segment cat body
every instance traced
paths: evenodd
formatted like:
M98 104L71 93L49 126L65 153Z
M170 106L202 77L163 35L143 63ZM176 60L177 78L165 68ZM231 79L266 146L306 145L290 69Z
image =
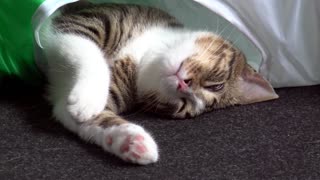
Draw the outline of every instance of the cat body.
M98 5L83 3L69 5L56 17L52 21L44 45L44 51L48 61L48 73L50 101L53 106L53 114L65 127L77 134L83 139L91 141L124 160L140 164L149 164L157 161L159 157L157 145L151 135L140 126L132 123L121 117L120 114L135 108L177 118L192 117L211 110L236 104L244 104L277 98L270 84L255 72L246 64L244 56L230 43L215 34L204 31L194 31L184 28L177 20L161 10L142 6L107 4Z

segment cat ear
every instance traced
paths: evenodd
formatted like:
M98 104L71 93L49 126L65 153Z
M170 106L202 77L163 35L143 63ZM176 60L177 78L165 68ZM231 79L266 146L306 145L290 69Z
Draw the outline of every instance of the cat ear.
M241 75L238 79L238 87L240 91L240 100L239 104L247 104L259 102L266 101L279 98L279 97L275 92L273 88L269 82L265 79L264 80L263 76L256 72L248 65L246 65L243 70Z

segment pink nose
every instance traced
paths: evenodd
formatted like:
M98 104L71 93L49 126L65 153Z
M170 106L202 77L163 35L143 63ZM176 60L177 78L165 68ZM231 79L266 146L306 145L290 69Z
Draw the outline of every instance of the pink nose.
M178 86L177 85L177 90L182 91L186 91L188 88L188 84L186 84L184 80L179 79Z

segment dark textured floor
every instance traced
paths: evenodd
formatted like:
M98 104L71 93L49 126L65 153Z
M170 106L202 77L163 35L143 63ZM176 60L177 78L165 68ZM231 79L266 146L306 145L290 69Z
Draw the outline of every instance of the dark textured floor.
M104 152L97 146L85 143L50 118L50 111L48 105L40 97L39 92L28 92L29 87L2 84L0 94L0 179L140 179L278 179L320 179L320 86L278 89L277 91L281 97L279 100L251 105L231 107L206 114L194 119L184 120L172 120L156 118L141 114L130 116L131 120L142 125L153 134L160 147L160 162L147 166L138 166L125 163L115 157Z

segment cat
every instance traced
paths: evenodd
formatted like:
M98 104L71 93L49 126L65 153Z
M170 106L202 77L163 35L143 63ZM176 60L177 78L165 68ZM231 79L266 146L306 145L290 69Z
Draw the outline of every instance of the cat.
M211 32L190 30L184 26L173 17L159 9L135 5L105 4L74 3L65 6L58 15L52 19L48 29L44 35L44 51L48 64L47 74L49 85L49 100L53 107L53 114L58 121L85 140L90 141L100 146L106 151L115 155L126 161L143 165L156 162L159 158L158 147L152 136L141 126L130 122L119 115L133 109L138 109L176 118L193 117L212 110L238 104L245 104L274 99L278 97L268 81L256 72L247 64L243 53L223 38Z

